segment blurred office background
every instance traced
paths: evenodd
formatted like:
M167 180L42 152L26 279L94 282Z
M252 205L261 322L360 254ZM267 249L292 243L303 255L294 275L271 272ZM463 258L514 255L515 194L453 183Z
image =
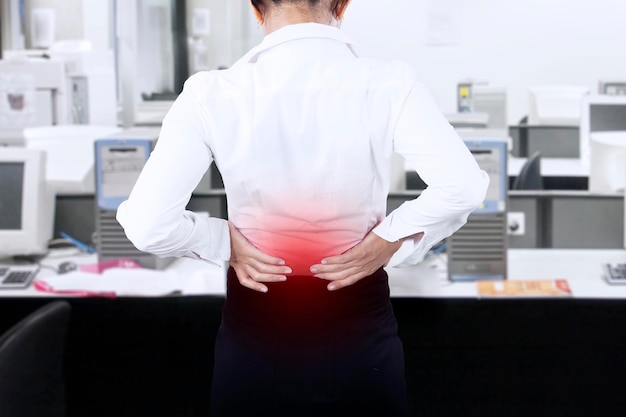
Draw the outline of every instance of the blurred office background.
M458 233L437 245L417 268L390 268L390 289L406 354L407 380L416 416L624 415L626 288L623 278L606 279L607 266L626 268L626 40L624 0L353 0L341 26L367 57L408 60L492 180L487 200ZM214 337L219 326L223 288L216 297L208 289L217 282L214 265L201 265L192 274L185 263L167 263L135 250L114 218L117 204L127 196L159 134L161 122L188 77L197 71L227 68L264 38L246 0L0 0L0 210L0 264L30 269L28 280L59 282L79 276L71 291L91 289L92 277L60 267L96 264L130 258L155 271L152 277L185 276L204 285L178 297L151 284L115 299L70 296L73 311L67 353L68 417L191 416L207 415ZM477 297L476 287L465 281L504 278L529 283L568 280L574 297L522 298L506 301ZM2 288L0 331L7 328L47 298L22 278L19 289ZM226 196L213 163L191 197L188 209L227 218ZM420 194L426 184L395 157L387 211ZM5 377L10 392L31 392Z
M500 1L496 0L395 0L383 2L372 0L355 0L348 10L343 26L345 31L360 44L366 55L382 58L405 60L412 63L445 112L456 110L456 85L461 80L470 78L488 80L490 84L506 86L508 98L507 116L509 124L515 124L528 113L528 88L538 85L579 85L595 91L600 79L624 79L626 72L626 56L622 53L626 40L622 22L626 6L621 0L577 1L559 0ZM248 0L140 0L124 1L101 0L2 0L2 50L37 49L33 37L33 13L46 8L54 12L54 41L87 38L95 49L115 49L120 47L121 37L127 42L135 42L137 79L134 87L138 101L169 98L178 91L188 75L199 70L227 67L262 39L262 34L251 14Z
M410 62L450 122L465 139L501 139L507 141L507 161L509 213L522 216L526 227L517 227L517 221L509 220L509 247L624 247L623 175L620 170L626 141L626 32L623 27L626 5L622 0L573 1L569 0L531 0L521 1L481 0L353 0L341 27L356 43L362 56ZM94 225L73 227L75 201L64 198L95 195L93 141L133 129L146 128L139 136L156 141L162 120L187 78L197 71L226 69L264 38L262 30L254 19L249 0L0 0L1 26L0 93L17 109L0 110L0 145L42 148L48 152L47 179L57 194L56 230L75 228L88 240ZM424 187L425 183L395 158L389 210ZM523 194L528 185L513 182L531 167L539 173L538 190L532 196ZM220 176L213 166L197 190L201 196L220 188ZM579 217L593 218L588 232L575 235L571 226ZM223 204L208 211L217 216L226 216ZM620 132L607 138L604 132Z

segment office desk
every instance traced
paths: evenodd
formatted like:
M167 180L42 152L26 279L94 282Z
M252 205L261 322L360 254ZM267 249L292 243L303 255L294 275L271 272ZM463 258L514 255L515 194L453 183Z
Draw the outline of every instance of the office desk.
M626 299L626 285L610 285L604 281L601 267L603 263L626 263L626 250L601 250L509 249L507 279L518 280L568 279L574 297L600 299ZM221 266L192 259L178 258L164 271L152 271L144 269L117 269L112 277L125 276L130 282L137 276L145 283L145 273L151 273L158 289L144 288L132 285L124 288L124 292L118 293L117 297L159 297L171 294L166 288L163 294L159 292L162 287L162 279L170 280L177 290L177 295L190 296L224 296L227 265ZM428 258L416 266L401 268L387 268L391 297L405 298L409 297L432 298L477 298L476 284L472 282L451 283L447 279L447 259L445 253ZM50 267L56 268L61 262L70 261L78 265L88 265L97 262L97 255L78 253L75 249L56 250L41 262L43 266L35 279L51 282L58 276ZM40 292L31 285L28 289L14 290L3 290L0 297L11 297L22 298L55 296L55 294ZM92 279L99 279L102 275L78 270L61 276L84 280L87 290Z
M226 265L219 265L197 260L185 258L177 258L163 271L155 271L143 268L135 269L127 269L119 268L107 270L103 274L80 271L81 267L97 264L97 254L86 254L75 249L56 249L47 257L40 261L42 266L35 279L44 281L54 286L55 279L66 279L84 282L85 286L75 289L91 291L95 288L103 288L102 284L93 287L95 279L104 283L105 292L116 292L116 297L161 297L175 294L187 296L199 295L204 296L223 296L225 292L225 279ZM55 297L59 295L36 290L32 285L25 289L11 290L1 290L0 298L5 297L27 298L32 297ZM79 266L77 270L60 275L53 271L63 262L71 262ZM116 289L113 284L107 286L106 279L116 282L127 278L128 284ZM155 284L150 288L150 280Z
M601 267L602 263L626 263L626 250L567 250L547 249L543 250L527 249L510 249L508 253L508 279L515 280L567 279L574 297L583 299L617 299L626 300L626 286L610 285L603 279ZM447 260L444 253L428 259L416 266L407 268L388 268L391 293L394 297L451 298L477 298L478 294L475 282L452 283L447 280Z
M418 293L400 294L397 287L401 281L412 290L433 277L419 269L442 271L427 264L404 270L390 270L392 288L396 287L392 301L405 349L407 382L413 415L438 417L479 416L622 416L625 405L626 373L626 301L614 298L622 295L624 289L605 286L600 276L599 264L607 260L624 260L626 251L594 251L512 250L509 258L511 278L569 278L576 296L572 298L500 299L479 299L463 284L448 285L435 291L427 285ZM223 295L197 295L184 297L66 298L73 307L67 346L66 373L69 408L68 417L195 417L208 415L214 340L219 324ZM0 298L0 330L4 330L24 315L48 301L49 297L7 297ZM436 275L434 283L443 284Z

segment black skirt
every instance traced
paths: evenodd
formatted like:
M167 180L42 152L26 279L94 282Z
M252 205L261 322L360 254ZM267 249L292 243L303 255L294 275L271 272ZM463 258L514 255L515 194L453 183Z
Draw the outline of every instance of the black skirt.
M268 284L269 291L264 295L241 286L232 267L227 273L227 293L221 325L216 342L214 373L212 382L211 405L211 417L266 416L349 416L354 415L390 417L407 415L407 403L404 373L404 355L389 297L388 277L383 269L349 287L333 292L327 290L328 281L306 276L291 276L287 282Z

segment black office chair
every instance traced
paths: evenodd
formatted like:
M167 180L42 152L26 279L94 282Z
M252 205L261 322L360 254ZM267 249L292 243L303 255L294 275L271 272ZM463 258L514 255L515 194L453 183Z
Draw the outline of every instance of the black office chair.
M541 190L544 188L543 183L543 179L540 172L541 156L540 152L536 151L524 164L520 172L516 178L512 186L512 190Z
M0 417L64 417L66 413L65 388L63 373L63 362L65 351L65 343L71 307L67 301L55 301L47 304L30 314L0 336Z

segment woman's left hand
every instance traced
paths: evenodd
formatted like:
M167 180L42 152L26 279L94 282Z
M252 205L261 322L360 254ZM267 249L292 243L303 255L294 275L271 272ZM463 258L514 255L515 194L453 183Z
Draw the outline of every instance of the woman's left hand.
M313 265L311 271L315 277L331 281L327 288L331 291L337 290L352 285L358 281L372 274L381 267L387 265L392 256L401 247L402 241L392 242L387 241L370 231L363 240L351 249L341 255L328 257L323 260L321 264Z
M292 272L291 268L285 265L284 260L266 254L251 244L235 226L229 222L229 227L231 247L231 257L228 263L235 271L240 284L252 290L264 293L268 291L268 287L263 283L287 281L286 275Z

